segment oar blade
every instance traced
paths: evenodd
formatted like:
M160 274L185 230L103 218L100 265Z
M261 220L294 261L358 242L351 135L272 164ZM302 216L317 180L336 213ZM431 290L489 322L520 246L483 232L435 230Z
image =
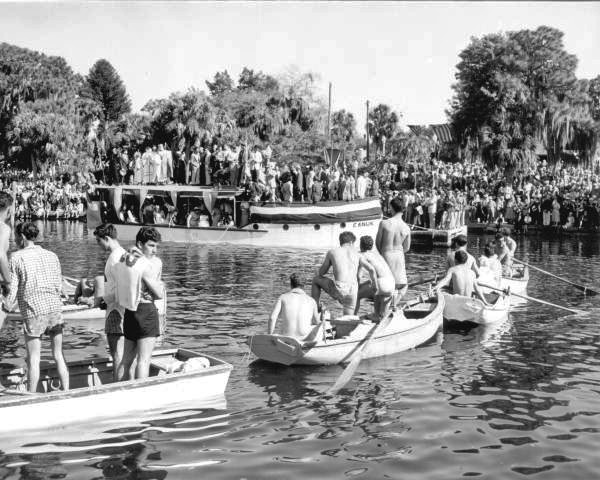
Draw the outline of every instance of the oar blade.
M362 351L364 348L364 343L360 353L356 352L351 360L342 373L338 378L334 384L325 392L330 395L334 395L346 385L350 380L352 378L362 359Z

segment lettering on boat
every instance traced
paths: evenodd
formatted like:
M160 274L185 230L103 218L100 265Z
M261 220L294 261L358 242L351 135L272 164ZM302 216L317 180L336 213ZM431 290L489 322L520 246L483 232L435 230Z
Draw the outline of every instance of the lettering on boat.
M352 226L353 228L362 227L374 226L374 221L364 221L362 222L354 222Z

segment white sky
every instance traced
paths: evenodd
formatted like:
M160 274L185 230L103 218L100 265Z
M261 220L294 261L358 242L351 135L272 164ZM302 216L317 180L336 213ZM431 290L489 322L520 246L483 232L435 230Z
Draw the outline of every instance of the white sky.
M480 36L487 33L549 25L564 31L567 50L579 57L578 77L590 78L600 74L600 2L458 3L450 2L365 3L207 2L164 2L90 3L0 3L0 40L65 58L76 71L85 74L98 58L107 58L123 78L136 110L152 98L159 98L195 85L205 90L204 80L211 79L216 71L227 69L235 80L244 66L274 74L293 64L321 75L324 95L328 81L333 82L333 110L345 108L353 112L362 124L365 114L365 101L387 103L403 115L402 124L444 123L459 52L468 44L470 36Z

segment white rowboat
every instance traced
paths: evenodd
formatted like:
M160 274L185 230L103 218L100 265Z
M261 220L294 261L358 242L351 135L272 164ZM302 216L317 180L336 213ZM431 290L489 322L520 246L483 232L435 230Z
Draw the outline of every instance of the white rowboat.
M90 423L103 418L113 418L165 407L177 402L211 399L224 393L232 367L229 363L214 357L182 349L155 351L152 357L150 378L112 383L112 361L109 357L68 363L71 386L70 391L52 390L60 383L54 365L41 368L39 391L49 392L29 394L18 389L24 375L22 369L10 371L0 371L0 380L4 386L15 386L0 392L0 432L17 432L32 429L44 429L82 422ZM179 373L166 373L163 367L176 360L185 361L202 356L209 361L210 366Z
M447 293L443 293L445 304L443 315L445 320L463 322L470 322L484 325L506 320L510 306L510 295L486 294L486 298L491 305L487 306L480 299Z
M345 316L331 321L336 333L335 338L304 343L293 337L278 335L260 334L252 336L248 341L251 350L258 358L275 363L286 365L329 365L347 362L360 344L364 337L375 325L367 317ZM442 324L442 314L444 306L444 300L441 293L434 297L405 310L398 310L391 314L394 318L385 329L375 335L362 354L362 358L371 358L394 354L418 346L433 337Z
M513 267L513 275L509 277L507 276L503 276L500 283L500 288L505 289L509 288L511 292L518 293L524 293L527 291L527 287L529 278L529 267L517 268Z

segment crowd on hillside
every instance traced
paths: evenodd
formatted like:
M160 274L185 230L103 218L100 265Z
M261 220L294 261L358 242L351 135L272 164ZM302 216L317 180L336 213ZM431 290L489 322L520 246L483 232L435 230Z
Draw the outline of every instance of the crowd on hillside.
M67 174L54 177L40 176L34 181L32 173L24 170L8 169L0 172L0 190L5 190L14 195L15 203L15 217L22 220L33 219L79 220L85 218L86 212L86 193L94 182L93 175L78 172L72 176Z

